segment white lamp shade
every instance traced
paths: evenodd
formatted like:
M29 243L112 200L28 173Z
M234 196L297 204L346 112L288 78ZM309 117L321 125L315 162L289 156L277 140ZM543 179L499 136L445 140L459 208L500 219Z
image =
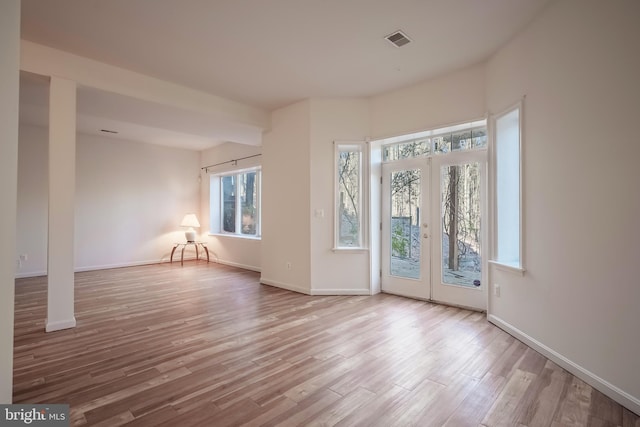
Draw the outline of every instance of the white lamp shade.
M199 222L195 214L191 213L187 214L186 214L180 225L180 226L185 227L194 227L199 228L200 226Z
M200 228L200 225L197 218L195 214L191 213L186 214L183 220L180 225L183 227L189 227L185 233L185 237L188 242L194 242L196 234L192 227Z

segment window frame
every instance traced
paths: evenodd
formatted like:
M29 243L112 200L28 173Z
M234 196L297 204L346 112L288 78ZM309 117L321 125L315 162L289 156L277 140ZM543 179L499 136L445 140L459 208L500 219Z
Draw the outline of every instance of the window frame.
M382 163L388 163L405 160L411 158L432 158L438 156L448 155L458 152L468 152L488 150L490 137L489 132L489 122L485 116L484 118L440 127L434 129L377 140L382 142L381 148L382 154ZM483 146L474 146L462 149L445 151L440 150L436 150L437 143L435 139L462 132L471 132L476 131L485 129L487 143ZM429 149L424 153L414 156L398 159L387 159L385 155L385 149L403 144L425 140L429 140Z
M491 116L490 125L490 146L489 144L491 167L490 166L491 190L491 213L492 233L491 257L488 262L501 270L516 273L523 275L526 271L525 266L524 207L523 203L524 197L524 153L523 149L524 145L523 141L524 137L524 98L499 113ZM498 170L499 166L498 151L498 131L497 126L498 120L516 111L518 112L518 175L519 179L518 188L518 217L519 221L518 238L518 262L514 263L499 258L499 218L498 205L499 201L498 186Z
M484 291L488 282L487 254L489 253L488 235L488 231L483 219L487 217L488 186L487 181L488 160L489 156L488 147L472 150L453 151L441 156L432 162L432 193L438 195L438 205L433 207L435 221L431 221L435 228L437 222L436 253L438 267L432 266L434 277L434 288L437 284L444 286L456 288L456 287L471 291ZM479 237L481 261L480 268L480 277L481 285L476 287L445 282L444 277L444 255L443 250L444 230L442 205L443 187L442 173L444 168L455 166L464 166L474 163L478 164L479 190L480 233Z
M238 238L253 239L260 240L262 227L261 214L262 188L262 172L261 167L253 167L236 170L233 170L211 175L210 180L210 226L211 230L210 235L218 235ZM255 217L257 222L256 227L255 234L242 234L242 201L237 186L241 181L240 176L252 172L256 172L256 210ZM235 232L224 231L224 219L224 194L222 186L223 178L235 175Z
M334 239L333 252L343 251L348 252L360 252L368 250L368 227L367 223L368 215L368 154L367 143L363 141L334 141L334 207L333 211L334 223ZM360 154L359 163L359 194L358 207L359 211L358 220L358 224L359 232L357 245L346 246L340 244L340 187L339 168L340 154L343 152L357 152Z

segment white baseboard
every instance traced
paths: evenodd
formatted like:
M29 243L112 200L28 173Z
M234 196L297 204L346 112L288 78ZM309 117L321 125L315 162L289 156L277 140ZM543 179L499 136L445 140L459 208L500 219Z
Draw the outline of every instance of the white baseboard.
M370 290L366 289L311 289L311 295L349 295L356 296L363 295L367 296L371 295Z
M158 260L151 260L131 262L120 263L99 265L76 267L73 272L82 272L129 267L151 265L171 262L162 258ZM252 266L219 259L212 259L209 261L258 272L262 271L259 267ZM25 278L38 277L47 275L47 271L37 271L33 272L15 273L15 279ZM184 257L184 261L191 261L196 259L195 255ZM174 258L173 263L180 262L180 260ZM202 256L198 259L203 260Z
M152 260L132 262L121 263L100 265L78 267L74 268L74 272L82 272L117 268L130 267L146 265L159 264L159 263L168 262L161 259L159 260ZM45 270L42 271L17 273L16 272L15 279L45 276L49 273ZM187 258L183 258L186 260L190 260L195 259L195 256Z
M144 261L128 262L111 264L77 267L73 270L76 272L80 272L101 270L119 268L140 266L147 265L157 264L165 262L170 262L162 259L158 260L150 260ZM185 261L195 259L195 256L187 258L186 256L184 259ZM180 262L179 258L177 261L174 259L173 263Z
M489 321L545 356L549 359L596 389L635 413L640 415L640 399L631 395L623 390L603 379L540 342L536 340L517 328L494 315L487 315Z
M276 281L262 277L260 279L260 283L271 286L287 290L304 294L311 295L309 290L302 288L298 286L285 283Z
M362 295L366 296L370 296L370 291L363 289L314 289L308 290L295 285L276 281L262 277L261 276L260 283L308 295L324 296L339 295L345 295L358 296Z
M33 272L28 272L16 273L15 277L16 279L27 278L31 278L35 277L46 276L47 275L47 271L35 271Z
M46 320L46 324L45 331L47 332L51 332L65 329L74 328L76 325L76 320L73 316L71 319L53 322Z
M211 262L217 263L234 267L241 268L247 270L258 272L261 272L261 268L259 267L247 265L230 261L218 259L219 258L213 259L212 257Z

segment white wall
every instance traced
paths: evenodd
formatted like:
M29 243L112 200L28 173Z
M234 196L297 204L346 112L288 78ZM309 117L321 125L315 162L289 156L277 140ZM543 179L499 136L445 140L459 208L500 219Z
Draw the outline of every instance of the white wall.
M16 271L16 277L28 277L46 275L47 271L48 197L48 134L46 129L39 127L21 125L19 129L18 164L18 189L17 210L19 214L17 218L17 234L21 238L17 240L16 249L16 259L21 255L26 255L26 260L20 262Z
M311 99L310 168L310 198L311 208L309 212L311 240L311 288L313 294L369 294L369 252L348 253L344 251L333 252L334 239L335 175L334 140L349 141L364 141L369 131L369 104L367 99ZM320 209L324 212L324 217L316 217L315 212Z
M486 113L485 94L485 70L484 65L477 65L411 86L378 95L371 98L371 138L376 139L407 134L418 131L426 130L484 117Z
M372 140L393 136L397 136L482 118L486 116L485 77L485 68L482 63L407 87L374 96L370 100L370 133ZM381 282L376 276L380 269L381 248L380 243L380 232L372 228L373 236L378 242L373 242L370 275L372 279L372 293L380 292ZM372 143L372 159L370 183L372 187L379 187L381 175L381 145L379 141ZM373 192L371 200L371 210L370 214L372 223L378 224L381 220L381 195L379 190Z
M75 238L75 270L87 270L168 261L173 243L184 240L184 230L178 226L186 212L199 212L199 152L163 147L129 141L78 134L76 151ZM46 240L47 184L46 167L47 129L22 125L20 135L20 172L19 189L20 197L18 230L25 235L17 249L17 254L28 254L28 259L18 274L24 276L46 273Z
M14 286L16 236L17 179L18 157L18 111L20 40L20 2L16 0L0 2L0 82L0 196L2 200L0 208L0 266L0 404L12 403L13 365Z
M265 134L263 146L263 207L262 282L313 294L359 294L371 292L370 268L380 263L370 261L368 252L356 253L333 252L334 166L333 140L364 140L369 134L378 137L403 134L483 117L486 113L484 66L474 66L446 76L368 99L310 99L278 110L272 114L272 130ZM314 212L319 209L325 212L324 218L316 217ZM372 217L379 218L379 206L372 206L376 211ZM285 269L288 261L292 262L292 270ZM380 284L374 283L374 292Z
M264 134L262 151L263 179L262 208L261 279L263 283L310 294L310 190L310 102L306 100L274 111L272 115L272 130ZM287 262L291 262L291 269L287 269Z
M261 165L263 159L260 156L238 161L237 165L227 164L216 166L209 169L209 173L202 171L201 193L200 204L201 208L199 218L202 227L200 231L202 240L207 241L211 259L221 263L257 271L261 271L261 240L257 239L225 236L220 234L209 235L211 230L210 217L210 176L243 168L255 167ZM233 143L226 143L201 152L201 167L207 166L255 155L261 154L262 148L253 146Z
M79 134L77 152L76 237L76 265L78 269L90 269L153 262L168 261L173 242L184 242L184 230L178 226L187 212L199 212L199 153L191 151Z
M492 112L498 112L527 94L524 106L525 266L527 270L524 277L493 269L491 282L502 284L501 297L491 297L490 306L493 320L515 332L535 340L555 355L568 360L567 364L633 410L640 413L640 284L637 265L640 258L640 201L638 186L640 182L638 127L640 112L640 57L638 49L640 38L640 2L633 0L606 2L595 0L563 0L551 4L531 26L490 60L487 67L487 103Z

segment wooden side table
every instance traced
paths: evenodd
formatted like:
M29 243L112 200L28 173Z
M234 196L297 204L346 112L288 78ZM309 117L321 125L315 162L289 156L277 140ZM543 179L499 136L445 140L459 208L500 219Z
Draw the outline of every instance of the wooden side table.
M170 258L170 262L172 263L175 250L182 245L181 256L181 266L183 266L184 258L184 254L185 248L189 245L194 245L196 252L196 260L200 259L199 258L199 247L203 247L202 248L206 254L207 262L209 262L209 254L208 249L205 242L197 241L192 242L186 242L176 243L172 249Z

